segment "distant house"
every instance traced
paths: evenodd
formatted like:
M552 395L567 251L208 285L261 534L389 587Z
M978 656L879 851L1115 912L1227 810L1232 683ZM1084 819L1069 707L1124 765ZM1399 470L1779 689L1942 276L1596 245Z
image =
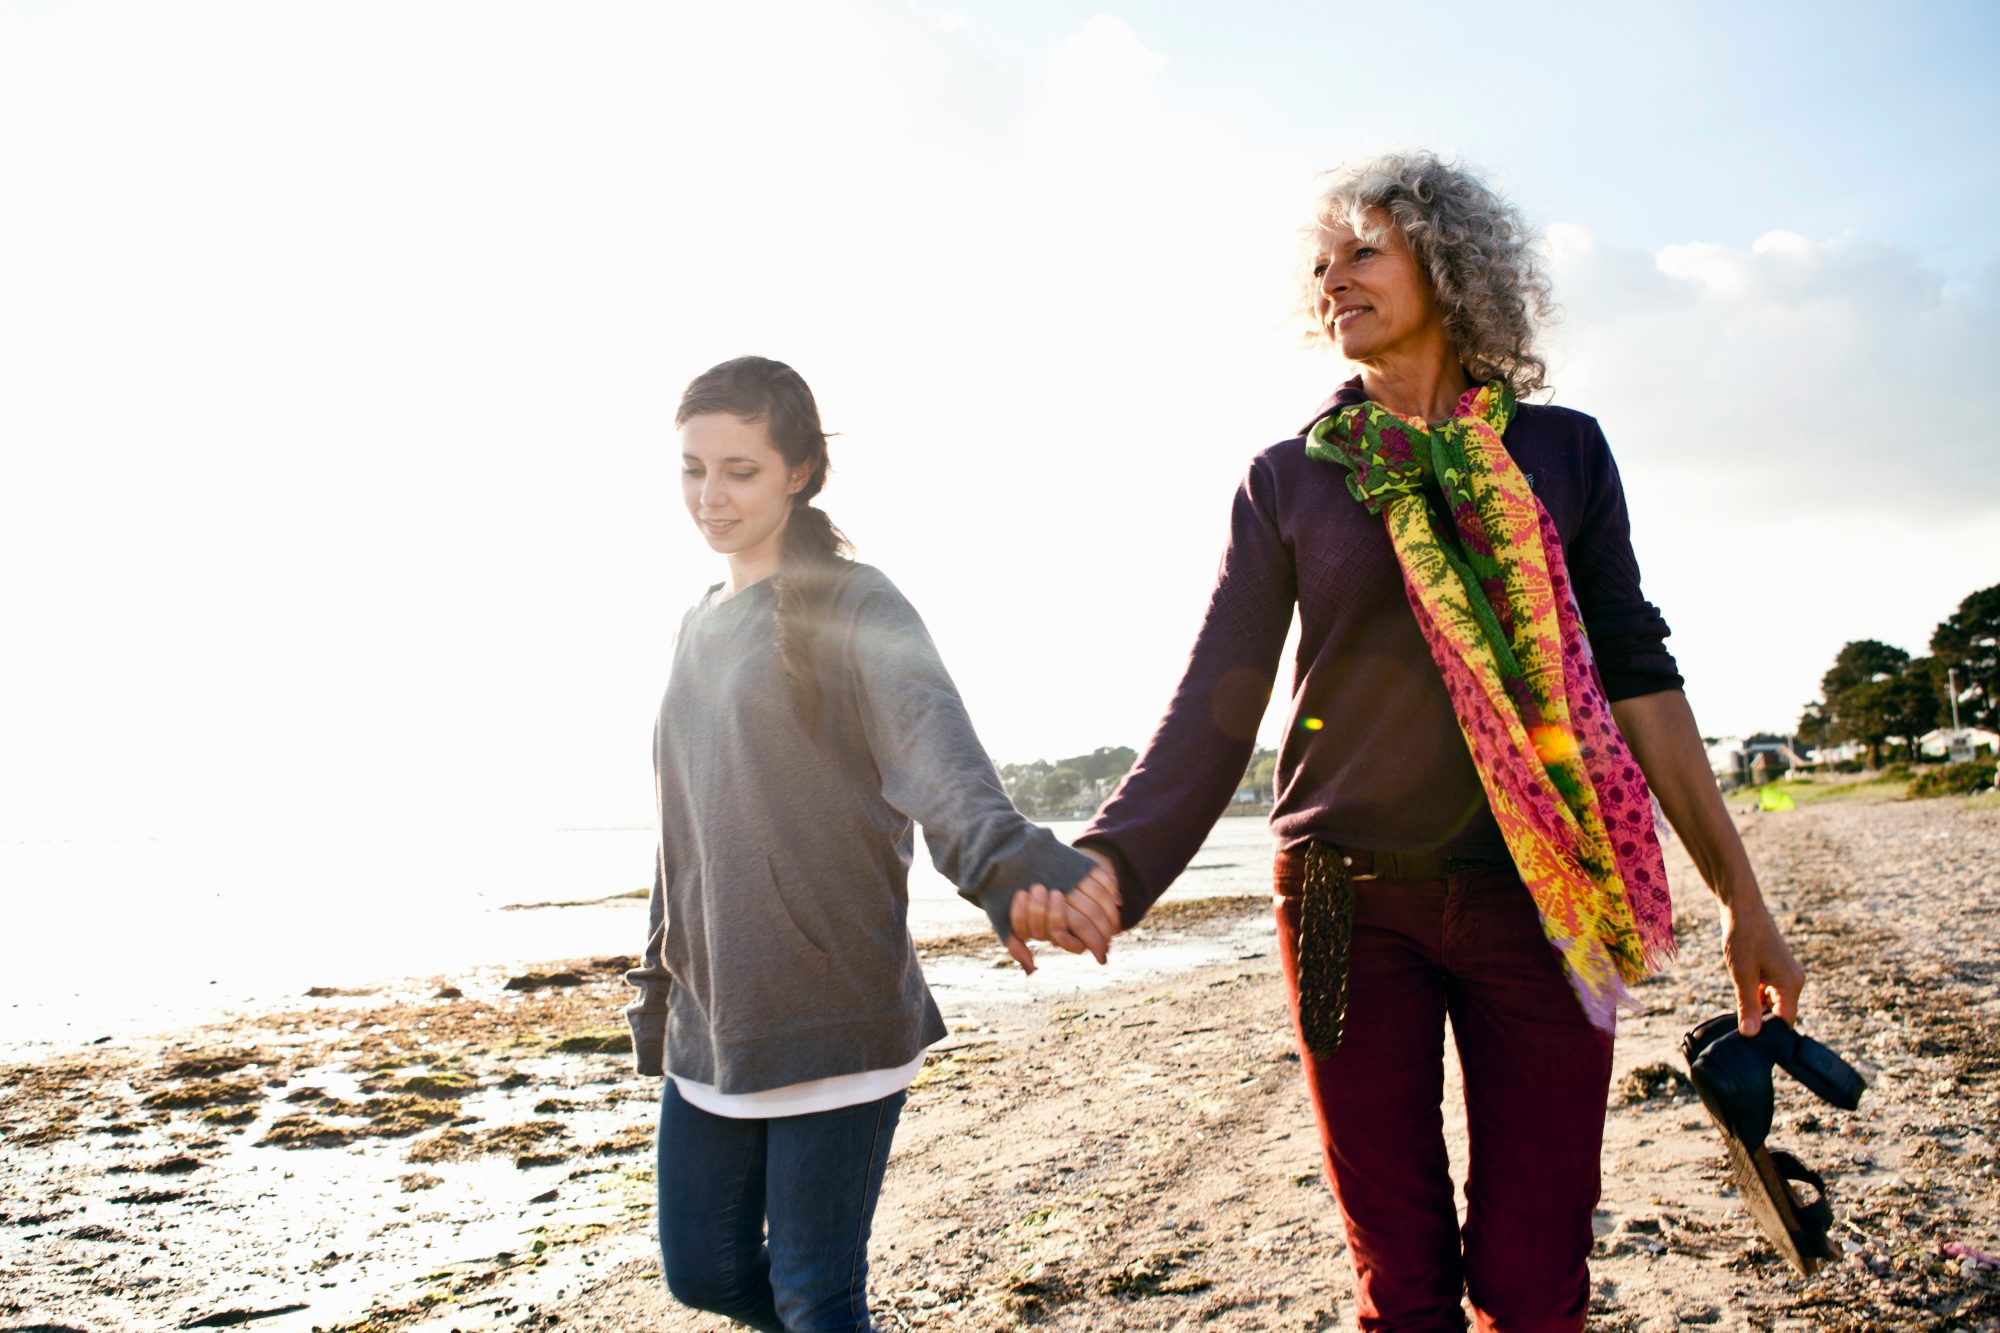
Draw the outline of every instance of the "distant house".
M1743 766L1741 760L1743 741L1741 737L1719 737L1707 743L1707 753L1711 770L1719 780L1736 781Z
M1770 780L1796 768L1810 766L1813 761L1800 753L1791 739L1766 735L1717 738L1707 746L1710 768L1725 788Z
M1820 761L1813 756L1815 752L1799 748L1795 738L1778 752L1790 769L1801 769L1815 767Z
M1923 755L1941 758L1949 754L1953 731L1948 728L1941 728L1932 731L1919 738L1918 746ZM2000 734L1980 728L1960 728L1970 742L1975 754L1982 753L1990 755L2000 752Z

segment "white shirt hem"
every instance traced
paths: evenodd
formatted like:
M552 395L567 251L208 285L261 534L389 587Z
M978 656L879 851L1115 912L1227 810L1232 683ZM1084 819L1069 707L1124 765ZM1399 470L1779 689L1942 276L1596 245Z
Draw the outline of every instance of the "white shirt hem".
M899 1067L823 1078L750 1093L727 1094L709 1085L669 1073L682 1098L697 1109L726 1118L762 1119L786 1117L838 1109L877 1100L907 1090L922 1067L927 1053L921 1051L915 1059Z

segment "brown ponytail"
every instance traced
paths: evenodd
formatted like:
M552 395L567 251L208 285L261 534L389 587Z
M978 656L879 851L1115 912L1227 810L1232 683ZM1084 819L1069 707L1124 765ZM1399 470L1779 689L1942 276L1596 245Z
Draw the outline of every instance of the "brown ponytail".
M829 471L827 440L811 391L797 371L781 362L752 356L725 361L696 377L686 389L676 415L676 426L697 415L720 412L765 424L772 441L789 468L812 465L805 484L794 495L785 528L775 584L779 657L794 692L794 701L809 730L817 734L824 696L813 662L830 603L851 556L851 545L825 512L810 503L823 487Z

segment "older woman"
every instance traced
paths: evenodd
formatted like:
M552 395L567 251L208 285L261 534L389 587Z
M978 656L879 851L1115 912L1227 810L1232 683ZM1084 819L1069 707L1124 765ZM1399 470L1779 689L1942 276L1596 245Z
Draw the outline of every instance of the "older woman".
M1281 954L1329 1175L1346 1224L1363 1329L1460 1329L1466 1295L1481 1329L1582 1329L1616 1002L1672 946L1670 910L1649 793L1655 794L1723 908L1726 959L1744 1031L1755 1031L1766 1003L1791 1018L1804 977L1773 923L1713 782L1658 611L1642 596L1619 476L1598 423L1579 411L1519 401L1545 384L1533 337L1549 290L1518 213L1466 170L1423 154L1387 157L1331 176L1313 228L1312 312L1336 351L1360 370L1292 437L1257 455L1235 497L1231 533L1207 614L1168 712L1130 775L1078 842L1116 871L1128 928L1185 868L1245 771L1294 607L1303 627L1272 813ZM1446 1018L1463 1068L1470 1149L1462 1230L1447 1169L1441 1106ZM1100 925L1060 898L1033 890L1015 899L1017 934L1101 948Z

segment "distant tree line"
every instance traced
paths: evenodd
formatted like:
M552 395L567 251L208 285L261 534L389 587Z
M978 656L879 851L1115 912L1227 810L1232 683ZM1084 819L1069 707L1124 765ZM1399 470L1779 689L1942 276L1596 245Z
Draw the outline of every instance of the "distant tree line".
M1137 754L1130 746L1101 747L1088 754L1055 760L1039 760L1000 766L999 773L1011 799L1023 813L1035 818L1086 818L1104 803L1136 761ZM1273 792L1276 751L1260 748L1255 751L1237 792L1252 792L1256 803L1268 804Z
M1930 655L1916 658L1898 647L1876 640L1852 641L1843 646L1821 681L1821 697L1807 705L1796 727L1800 746L1823 749L1849 740L1867 747L1871 767L1879 765L1881 748L1895 740L1914 761L1921 736L1951 722L1950 679L1955 670L1959 721L1964 726L2000 731L2000 626L2000 584L1967 595L1954 614L1938 625L1929 640Z
M1095 810L1136 761L1137 754L1130 746L1100 747L1088 754L1050 761L1045 759L1001 766L999 773L1016 808L1032 817L1059 817L1086 814Z
M2000 732L2000 583L1969 595L1931 634L1928 656L1914 657L1900 648L1874 639L1845 643L1821 681L1821 696L1805 706L1793 738L1802 749L1825 749L1851 740L1867 747L1871 766L1879 766L1881 750L1894 740L1914 761L1922 735L1951 722L1950 673L1955 670L1960 724ZM1096 812L1137 760L1132 747L1114 746L1067 758L1004 765L998 770L1011 799L1022 812L1034 818L1082 818ZM1237 802L1266 806L1273 799L1276 751L1256 748L1237 791ZM1751 743L1784 739L1759 734Z

